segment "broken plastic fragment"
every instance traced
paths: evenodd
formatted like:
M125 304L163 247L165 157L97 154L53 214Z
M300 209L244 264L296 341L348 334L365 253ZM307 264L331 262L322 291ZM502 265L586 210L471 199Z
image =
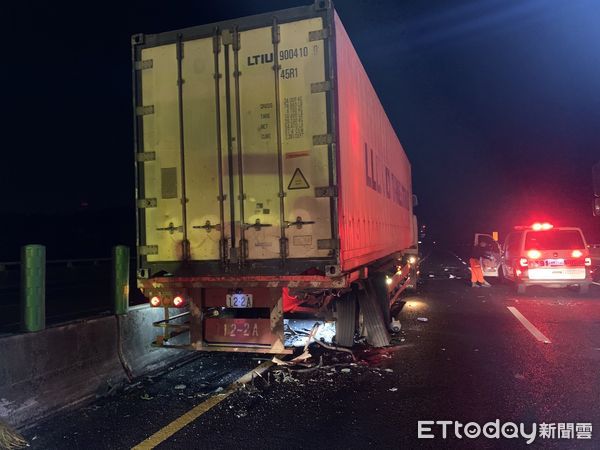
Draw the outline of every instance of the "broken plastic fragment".
M389 389L387 389L391 392L395 392L399 389L395 387L394 387Z
M343 368L342 367L341 372L346 373L350 373L351 371L351 369L347 368Z
M186 387L187 386L183 384L179 384L173 387L175 388L173 389L178 390L184 390Z
M149 400L153 399L153 397L146 393L140 397L141 399L145 400Z
M419 317L418 316L417 321L424 322L428 322L428 318L424 317Z
M383 369L387 372L391 372L390 373L394 372L393 369L389 368L385 368L387 369Z

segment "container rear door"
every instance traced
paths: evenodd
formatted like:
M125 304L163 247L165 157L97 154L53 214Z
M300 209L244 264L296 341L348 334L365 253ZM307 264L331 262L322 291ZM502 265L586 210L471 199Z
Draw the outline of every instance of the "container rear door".
M151 61L152 67L142 71L141 80L142 106L138 106L138 114L142 114L142 131L143 153L148 154L154 153L154 158L144 162L143 193L144 200L141 204L145 217L145 244L156 249L147 256L148 261L176 261L182 258L183 225L182 190L182 176L178 94L177 80L178 74L176 59L177 52L176 44L152 48L142 49L142 61Z
M187 40L142 50L141 59L150 62L141 73L141 105L145 111L142 121L142 152L155 154L155 158L144 160L141 190L145 200L154 199L156 203L143 206L145 235L144 245L157 248L156 253L148 255L148 261L175 261L187 258L196 261L237 262L291 258L317 258L331 256L332 223L330 215L331 198L315 194L330 186L331 149L327 139L328 123L325 59L325 40L310 40L310 33L324 28L321 17L237 32L236 26L202 39Z
M320 17L278 25L278 34L272 26L240 32L238 61L240 73L239 82L241 140L235 151L242 151L243 177L243 232L246 243L246 259L253 260L282 258L282 250L288 258L307 258L328 257L329 249L319 249L319 241L330 241L332 234L329 198L316 197L315 188L329 186L329 159L327 143L315 144L319 137L328 133L328 121L325 91L313 88L326 80L324 40L310 41L310 32L320 30L324 27ZM273 37L278 35L280 42L274 43ZM273 68L277 62L280 67L278 72ZM279 157L282 167L279 175Z

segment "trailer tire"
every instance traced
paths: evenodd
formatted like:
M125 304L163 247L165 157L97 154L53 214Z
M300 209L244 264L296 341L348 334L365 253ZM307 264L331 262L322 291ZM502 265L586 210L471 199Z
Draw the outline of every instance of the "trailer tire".
M416 292L418 287L418 275L417 273L418 271L416 267L411 267L409 275L411 281L410 284L407 284L405 290L407 293L411 293L411 294Z
M350 293L341 297L336 300L336 310L337 314L336 325L336 333L335 340L337 345L347 347L352 347L354 344L354 340L356 325L356 297L354 293Z
M390 296L388 292L386 281L386 275L383 273L377 273L373 278L370 284L372 288L373 292L377 299L377 301L380 306L383 317L384 322L389 329L391 323L390 300Z
M390 345L390 338L378 300L375 295L369 295L366 291L362 290L357 292L357 295L359 304L367 332L367 342L375 347L384 347Z

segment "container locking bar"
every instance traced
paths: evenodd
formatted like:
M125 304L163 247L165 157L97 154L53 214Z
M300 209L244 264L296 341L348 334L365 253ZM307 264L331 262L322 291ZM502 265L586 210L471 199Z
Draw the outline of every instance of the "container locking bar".
M273 61L274 85L276 125L277 152L278 172L279 207L280 237L279 241L280 245L281 264L285 267L287 255L287 244L285 214L285 199L283 165L283 146L281 132L282 122L281 118L280 89L280 74L279 55L280 29L276 19L274 17L272 27Z

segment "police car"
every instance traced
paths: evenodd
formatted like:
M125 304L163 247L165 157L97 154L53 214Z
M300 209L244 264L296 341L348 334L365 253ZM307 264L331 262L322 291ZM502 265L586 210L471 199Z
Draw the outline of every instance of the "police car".
M527 286L538 285L549 287L558 287L577 286L581 294L586 294L592 281L590 272L591 260L587 244L581 229L574 227L556 227L548 223L536 223L530 226L517 226L506 238L502 247L498 245L487 246L492 249L492 257L483 268L485 276L496 276L507 279L513 282L519 294L525 294ZM475 240L491 240L491 235L477 234Z

